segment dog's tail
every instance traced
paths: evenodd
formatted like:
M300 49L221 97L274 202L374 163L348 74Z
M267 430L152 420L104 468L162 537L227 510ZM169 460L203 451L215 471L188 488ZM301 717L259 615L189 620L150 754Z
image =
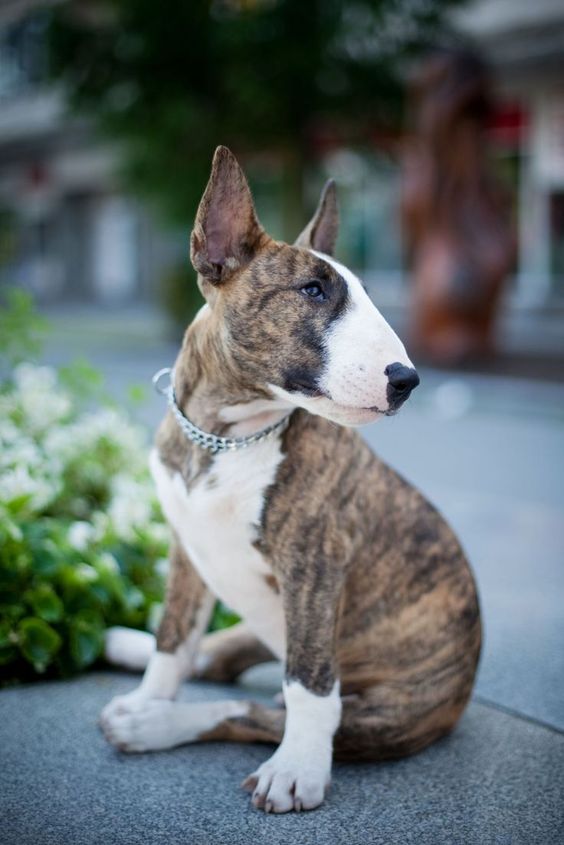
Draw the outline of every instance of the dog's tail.
M138 630L121 627L112 627L107 630L105 638L104 656L109 663L117 665L132 671L144 671L155 648L155 637L151 634Z

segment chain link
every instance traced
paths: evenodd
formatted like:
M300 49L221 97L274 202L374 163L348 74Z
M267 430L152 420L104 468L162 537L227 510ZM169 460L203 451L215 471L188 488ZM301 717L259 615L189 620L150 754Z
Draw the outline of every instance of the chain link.
M212 454L242 449L259 442L285 429L288 425L291 413L277 422L247 437L233 438L222 437L202 430L188 419L183 413L177 403L173 383L173 369L164 367L153 376L152 381L156 391L167 398L168 403L181 428L189 440ZM164 388L160 384L164 376L169 376L169 384Z

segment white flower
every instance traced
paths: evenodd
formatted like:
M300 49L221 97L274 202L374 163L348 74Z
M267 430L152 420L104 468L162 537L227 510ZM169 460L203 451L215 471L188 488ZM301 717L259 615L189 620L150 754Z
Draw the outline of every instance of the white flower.
M83 562L79 564L76 568L77 573L79 574L84 581L92 582L98 579L98 574L93 566Z
M23 433L19 433L19 436L10 442L0 434L0 469L7 468L14 468L20 466L25 466L31 470L39 471L43 474L51 474L44 472L44 457L40 450L34 442Z
M155 570L159 576L166 580L170 567L169 559L165 558L159 558L155 564Z
M11 424L9 417L17 410L18 404L14 392L10 393L0 394L0 419L3 430L8 431Z
M108 530L110 522L108 515L104 512L100 511L96 511L91 518L92 532L92 542L100 542L104 537Z
M148 535L153 542L160 544L168 544L170 541L170 533L167 523L153 521L146 526Z
M85 521L75 521L70 527L68 533L68 540L71 546L78 551L84 551L87 547L94 537L95 531L94 527L89 523Z
M26 427L35 433L41 433L68 415L71 409L71 401L67 394L58 387L56 371L49 367L38 367L31 364L25 363L17 366L14 371L14 378L16 385L16 398L23 413Z
M107 552L103 552L98 559L98 564L101 568L113 573L119 573L120 571L119 565L115 557L111 553Z
M0 500L8 503L25 496L30 498L26 506L36 512L40 511L60 493L60 485L56 479L36 478L31 475L27 467L21 465L0 474Z
M17 427L4 413L3 400L7 398L6 396L0 396L0 442L3 448L5 448L17 442L22 435Z
M45 448L48 453L66 464L82 457L85 453L94 452L103 439L114 447L118 462L118 469L122 469L134 475L144 471L146 464L145 435L143 430L129 423L123 415L114 409L101 409L103 410L85 414L73 424L49 432L45 440Z
M108 514L118 537L127 541L135 539L135 528L145 528L150 521L152 505L151 500L152 492L150 486L146 483L141 483L124 476L119 476L114 480L112 499L108 510Z

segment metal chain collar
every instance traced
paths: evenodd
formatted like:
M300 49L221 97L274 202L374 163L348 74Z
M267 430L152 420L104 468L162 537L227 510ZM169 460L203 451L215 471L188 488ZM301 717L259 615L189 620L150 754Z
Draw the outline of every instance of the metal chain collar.
M282 431L287 427L291 413L277 422L249 436L236 438L223 437L210 433L205 432L187 418L177 404L173 381L174 373L172 368L168 367L160 370L153 376L152 381L155 390L166 397L169 405L181 428L188 439L203 449L213 454L222 452L239 450L261 441L278 432ZM170 382L164 387L159 384L163 378L168 376Z

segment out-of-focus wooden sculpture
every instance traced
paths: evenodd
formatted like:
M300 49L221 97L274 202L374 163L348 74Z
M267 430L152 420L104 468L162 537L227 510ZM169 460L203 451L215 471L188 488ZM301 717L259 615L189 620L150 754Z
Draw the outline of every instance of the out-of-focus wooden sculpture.
M412 340L423 356L438 364L453 365L487 355L493 348L494 323L503 283L514 262L515 242L502 191L489 171L486 154L485 126L490 112L490 99L487 73L483 64L475 55L466 52L440 51L428 58L414 80L412 93L414 130L406 145L403 161L402 217L413 276L412 303Z

